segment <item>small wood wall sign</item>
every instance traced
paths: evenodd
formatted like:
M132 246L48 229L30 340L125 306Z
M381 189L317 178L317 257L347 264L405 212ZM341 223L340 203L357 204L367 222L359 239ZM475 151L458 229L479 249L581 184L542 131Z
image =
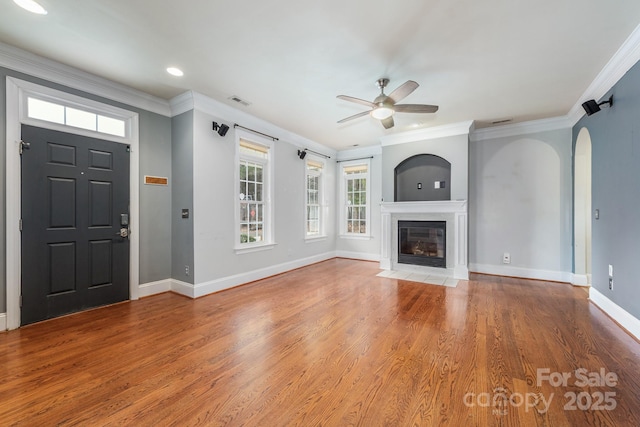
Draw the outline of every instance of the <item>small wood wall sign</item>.
M144 184L147 185L156 185L167 186L168 184L168 178L166 177L162 177L144 175Z

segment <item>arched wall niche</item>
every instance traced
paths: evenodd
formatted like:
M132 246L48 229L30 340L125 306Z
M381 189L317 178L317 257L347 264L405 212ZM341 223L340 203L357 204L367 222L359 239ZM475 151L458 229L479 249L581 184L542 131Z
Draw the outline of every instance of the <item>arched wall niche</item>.
M396 166L394 171L395 185L394 201L398 202L415 201L430 201L451 200L451 163L445 159L439 156L431 154L418 154L406 159Z

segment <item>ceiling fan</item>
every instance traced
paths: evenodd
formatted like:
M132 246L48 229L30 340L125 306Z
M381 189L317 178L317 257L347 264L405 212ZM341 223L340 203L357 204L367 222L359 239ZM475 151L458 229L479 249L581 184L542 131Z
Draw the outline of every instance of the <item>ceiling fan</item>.
M396 112L411 113L433 113L438 110L438 106L421 104L396 104L413 92L419 85L415 81L409 80L397 88L389 95L385 95L384 90L389 82L388 78L382 78L377 81L377 85L381 91L380 95L371 102L361 99L344 95L338 95L337 98L367 106L371 109L340 120L336 123L343 123L363 116L369 114L373 117L380 120L384 128L388 129L394 126L393 114Z

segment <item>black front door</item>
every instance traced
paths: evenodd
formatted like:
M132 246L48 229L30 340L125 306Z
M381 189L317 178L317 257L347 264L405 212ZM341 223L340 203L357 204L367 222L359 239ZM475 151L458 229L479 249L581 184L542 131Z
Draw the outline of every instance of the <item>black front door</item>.
M129 239L120 235L121 228L127 229L129 208L129 149L128 145L24 125L22 125L22 140L30 145L22 151L21 186L22 238L21 325L23 325L82 310L129 299Z

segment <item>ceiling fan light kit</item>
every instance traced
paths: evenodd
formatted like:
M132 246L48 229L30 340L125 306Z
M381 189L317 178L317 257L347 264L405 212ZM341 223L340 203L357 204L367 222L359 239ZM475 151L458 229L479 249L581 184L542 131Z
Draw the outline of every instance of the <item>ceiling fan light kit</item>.
M392 108L384 106L380 106L376 108L372 110L371 109L370 115L376 119L381 120L385 119L392 116L394 114L394 110Z
M389 95L384 94L384 89L390 81L386 78L381 78L376 82L381 92L379 96L372 102L357 98L344 95L338 95L337 98L370 107L370 110L362 112L338 121L338 123L343 123L369 114L374 118L380 120L384 128L388 129L394 126L393 116L396 112L419 113L434 113L438 110L438 106L422 104L398 104L396 103L408 96L419 86L416 82L409 80L397 88Z

